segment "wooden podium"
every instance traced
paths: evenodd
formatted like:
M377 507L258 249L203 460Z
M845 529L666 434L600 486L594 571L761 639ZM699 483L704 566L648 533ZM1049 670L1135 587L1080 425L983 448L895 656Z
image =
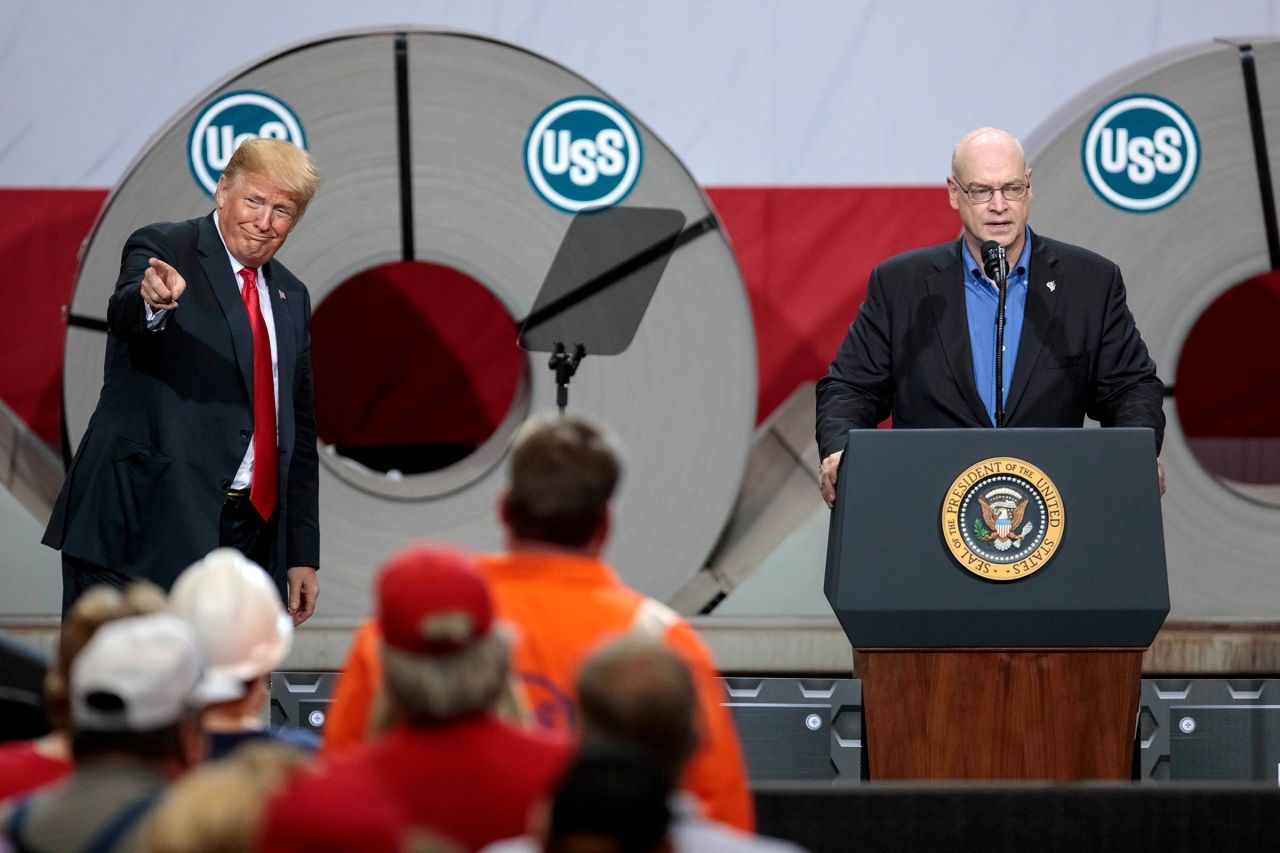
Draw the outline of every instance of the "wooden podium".
M862 688L868 773L872 779L1131 779L1142 658L1169 610L1153 435L1147 429L1108 430L942 430L852 431L842 463L828 549L825 592L855 649ZM1014 536L1001 552L994 543L1012 528Z

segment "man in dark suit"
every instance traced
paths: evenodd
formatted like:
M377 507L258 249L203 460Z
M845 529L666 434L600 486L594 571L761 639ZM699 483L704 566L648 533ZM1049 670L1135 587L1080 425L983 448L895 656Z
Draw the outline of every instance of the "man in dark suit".
M296 625L313 613L318 593L318 465L309 338L310 304L306 287L273 258L305 211L321 179L307 154L289 143L260 138L243 143L234 154L215 188L215 213L202 219L151 225L134 232L124 248L120 276L108 306L108 337L103 390L55 505L43 542L63 552L64 612L87 587L103 582L120 587L141 576L168 588L182 570L218 546L233 546L267 569L283 594Z
M955 150L947 182L951 206L958 210L964 229L960 240L908 252L881 263L871 274L864 303L817 390L817 436L820 460L820 489L829 507L834 503L838 467L848 429L873 427L892 413L895 428L995 427L995 321L997 289L982 271L980 246L990 240L1005 247L1009 263L1002 383L1005 427L1080 427L1087 415L1105 426L1151 427L1159 452L1164 426L1162 385L1127 306L1123 280L1116 264L1087 250L1034 234L1027 225L1032 194L1030 173L1020 142L1004 131L984 127L963 137ZM1164 490L1163 465L1159 465L1160 490Z

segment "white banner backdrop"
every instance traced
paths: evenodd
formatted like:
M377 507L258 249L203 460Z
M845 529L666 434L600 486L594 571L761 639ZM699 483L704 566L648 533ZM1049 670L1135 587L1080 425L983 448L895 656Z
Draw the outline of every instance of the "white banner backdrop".
M211 87L266 56L332 33L366 28L431 27L488 35L562 63L626 106L687 166L700 186L714 188L941 186L954 140L971 127L995 123L1025 137L1077 95L1132 63L1220 36L1280 34L1280 0L1217 3L1148 1L1059 3L842 2L838 0L655 0L643 3L599 0L440 0L436 2L278 3L104 2L0 0L0 188L107 189L115 186L163 128ZM1245 615L1274 619L1274 598L1255 595L1256 584L1216 584L1222 594L1185 600L1179 616ZM813 291L792 291L796 270L777 264L781 271L764 283L778 293L777 303L813 301ZM855 303L829 294L852 294L866 277L821 280L842 325ZM859 241L860 232L844 222L811 238L829 251ZM0 222L29 224L34 240L49 230L19 204L0 209ZM26 581L0 567L0 599L8 600L4 585ZM1171 380L1172 354L1159 353L1162 376ZM1125 268L1132 287L1140 288L1141 269ZM755 245L735 245L742 264ZM42 569L41 579L56 588L56 573ZM27 278L10 278L9 288L30 286ZM768 237L783 242L791 238L780 228Z
M152 136L199 93L249 62L318 36L358 27L437 26L488 35L542 54L591 80L652 126L704 186L940 184L953 141L968 129L990 122L1024 136L1070 97L1124 66L1162 51L1214 37L1280 32L1278 0L1161 0L955 3L942 0L648 0L644 3L594 0L369 0L359 3L136 0L94 3L69 0L3 0L0 9L0 187L111 187Z

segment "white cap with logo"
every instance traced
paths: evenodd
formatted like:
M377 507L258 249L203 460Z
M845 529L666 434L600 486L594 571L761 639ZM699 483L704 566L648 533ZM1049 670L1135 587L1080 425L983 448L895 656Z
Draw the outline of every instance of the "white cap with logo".
M225 679L209 677L204 670L204 657L190 628L178 617L167 612L116 620L100 627L72 664L70 675L70 699L73 729L80 731L115 732L138 732L154 730L176 724L185 716L204 707L208 703L237 697L239 686Z

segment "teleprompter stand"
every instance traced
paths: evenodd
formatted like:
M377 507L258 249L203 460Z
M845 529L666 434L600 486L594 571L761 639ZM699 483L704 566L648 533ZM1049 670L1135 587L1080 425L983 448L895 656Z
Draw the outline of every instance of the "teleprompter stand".
M660 208L612 207L575 214L528 316L522 321L518 344L526 350L551 353L548 366L555 373L558 407L562 415L567 407L569 383L586 355L614 355L623 352L630 345L671 255L680 242L686 218L679 210Z

